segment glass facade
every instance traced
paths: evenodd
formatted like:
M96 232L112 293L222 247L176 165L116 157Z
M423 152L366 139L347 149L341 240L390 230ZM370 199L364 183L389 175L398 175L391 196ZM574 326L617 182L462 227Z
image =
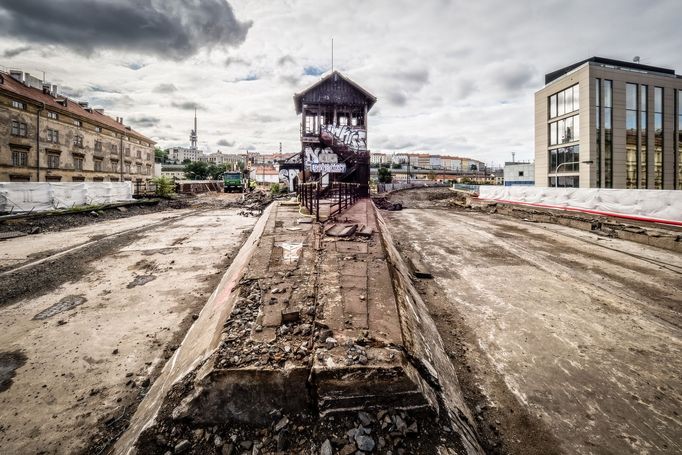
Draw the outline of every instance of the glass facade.
M612 130L613 108L613 102L612 98L613 90L613 85L611 80L604 80L603 92L604 112L604 163L605 171L604 188L613 188L613 151Z
M602 155L601 138L601 128L602 130L601 121L601 79L597 78L595 81L595 95L596 99L595 104L595 114L596 136L596 187L601 188Z
M550 187L566 187L579 188L579 176L559 176L557 177L550 177L549 182ZM558 183L557 181L558 178Z
M637 129L637 85L628 83L626 86L626 172L626 188L630 189L637 188L637 142L638 138Z
M663 123L663 88L659 87L654 87L654 146L653 151L654 157L654 166L653 173L654 181L653 183L654 189L663 189Z
M579 110L579 86L577 84L553 95L549 97L549 119L567 114Z
M682 190L682 90L677 90L677 137L678 141L677 146L676 166L677 172L677 180L676 187L678 190Z
M553 174L556 173L567 173L578 172L579 168L579 148L578 144L573 146L556 148L549 151L549 173ZM570 164L564 164L566 163L572 163Z
M549 146L567 143L579 140L579 115L573 115L575 116L568 117L549 124L550 131L549 135L550 139Z
M648 152L647 147L647 117L648 113L647 106L647 101L648 85L640 85L639 88L640 95L639 102L639 158L640 162L639 169L639 188L647 188L648 177L647 174Z

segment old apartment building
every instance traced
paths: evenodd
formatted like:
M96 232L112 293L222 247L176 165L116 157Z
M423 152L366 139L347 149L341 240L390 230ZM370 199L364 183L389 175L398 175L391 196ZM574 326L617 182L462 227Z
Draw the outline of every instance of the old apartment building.
M682 189L682 78L670 69L597 57L593 57L545 75L545 87L535 93L535 186L637 189Z
M33 182L126 181L147 180L153 177L154 153L152 140L124 125L121 118L114 119L104 114L103 110L90 108L87 103L80 103L57 94L57 88L19 71L0 72L0 181Z

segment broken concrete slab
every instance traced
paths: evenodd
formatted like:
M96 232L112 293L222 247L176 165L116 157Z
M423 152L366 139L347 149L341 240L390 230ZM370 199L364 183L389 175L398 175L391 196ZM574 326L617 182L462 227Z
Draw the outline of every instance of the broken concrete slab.
M336 237L348 237L353 235L358 228L358 224L337 224L335 223L325 230L325 235Z
M433 276L430 270L423 262L419 257L415 255L408 256L408 264L413 274L417 278L432 278Z

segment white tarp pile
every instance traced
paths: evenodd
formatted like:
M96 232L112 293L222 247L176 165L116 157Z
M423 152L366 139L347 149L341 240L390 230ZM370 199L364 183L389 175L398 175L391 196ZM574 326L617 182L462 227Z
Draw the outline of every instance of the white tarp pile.
M132 182L84 182L62 183L38 182L11 182L9 183L0 183L0 212L41 211L68 208L80 205L91 204L103 204L115 202L132 200Z
M489 200L569 210L575 210L604 215L610 215L642 220L675 224L682 224L682 192L671 190L596 189L586 188L568 188L481 186L479 192L479 198Z

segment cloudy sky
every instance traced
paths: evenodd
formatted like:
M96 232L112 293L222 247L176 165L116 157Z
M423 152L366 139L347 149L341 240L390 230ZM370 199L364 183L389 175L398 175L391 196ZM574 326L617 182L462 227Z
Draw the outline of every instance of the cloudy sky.
M385 0L374 1L277 0L0 0L0 64L4 69L19 68L59 85L63 93L101 108L159 142L160 146L187 145L195 106L198 110L200 146L208 151L234 152L247 148L264 153L276 152L281 142L285 152L299 151L299 123L291 96L312 84L331 68L330 41L335 38L334 66L379 98L370 118L368 141L372 151L428 152L472 157L491 163L501 163L515 152L517 159L533 159L533 93L543 85L544 74L593 55L629 60L637 54L645 64L674 68L682 73L681 0L497 0Z

